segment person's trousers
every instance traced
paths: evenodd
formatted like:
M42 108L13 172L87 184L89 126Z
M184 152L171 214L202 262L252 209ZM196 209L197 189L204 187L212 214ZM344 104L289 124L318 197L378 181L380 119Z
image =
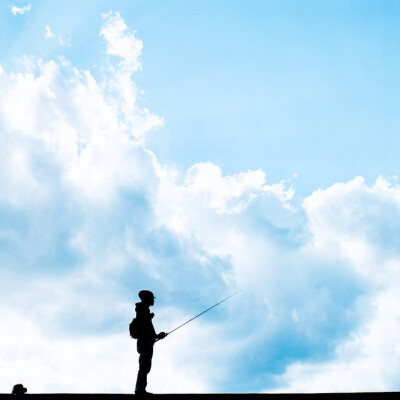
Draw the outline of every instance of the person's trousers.
M139 367L136 384L135 391L138 392L145 391L147 384L147 376L151 369L154 341L152 340L144 340L138 339L137 344L137 350L139 354Z

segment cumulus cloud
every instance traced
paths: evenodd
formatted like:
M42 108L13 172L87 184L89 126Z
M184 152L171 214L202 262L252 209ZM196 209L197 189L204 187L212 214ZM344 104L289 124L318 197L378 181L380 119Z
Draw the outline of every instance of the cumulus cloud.
M399 389L397 372L400 366L400 341L398 337L400 316L400 245L398 233L400 228L400 188L380 177L372 187L367 186L362 178L358 177L349 182L336 184L325 190L319 190L305 200L304 206L308 215L312 237L310 244L317 253L322 253L331 258L333 254L337 257L348 261L367 290L360 311L364 316L364 322L351 332L346 339L336 344L333 357L322 363L297 362L287 367L285 373L280 379L279 391L305 391L309 392L346 391L382 391Z
M97 78L89 71L82 71L63 58L30 62L25 72L4 71L0 76L0 221L1 315L8 321L1 333L3 366L0 371L6 390L19 380L33 392L56 391L133 392L137 359L134 344L128 337L127 326L132 316L137 292L144 287L157 292L156 329L169 330L241 287L243 293L157 344L150 386L157 392L247 391L398 390L393 371L398 370L399 335L400 187L382 178L368 186L361 177L316 191L302 201L288 182L269 183L262 169L226 175L220 167L205 160L184 171L162 164L146 146L146 132L161 125L163 120L141 106L139 92L131 75L140 68L141 41L129 30L119 13L106 13L100 35L106 41L107 53L117 57L102 77Z
M141 68L141 64L139 60L143 47L143 42L135 37L134 33L129 31L127 25L118 12L113 13L111 11L103 15L105 23L100 31L99 35L104 38L107 44L107 54L113 55L121 58L120 67L127 72L133 72L138 70Z
M31 4L27 4L26 6L20 7L14 5L11 7L11 11L13 15L22 15L30 11L31 7Z

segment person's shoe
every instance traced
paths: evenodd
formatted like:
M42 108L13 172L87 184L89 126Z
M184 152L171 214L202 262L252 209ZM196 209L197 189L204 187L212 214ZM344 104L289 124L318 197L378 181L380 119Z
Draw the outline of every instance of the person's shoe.
M153 393L148 392L145 390L136 390L135 393L135 395L144 396L153 395Z

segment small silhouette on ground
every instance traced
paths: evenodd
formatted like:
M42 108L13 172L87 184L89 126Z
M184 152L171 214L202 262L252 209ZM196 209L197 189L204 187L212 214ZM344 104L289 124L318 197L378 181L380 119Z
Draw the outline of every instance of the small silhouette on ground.
M132 321L129 327L131 337L137 339L137 350L139 354L139 366L135 390L135 394L142 395L151 394L146 391L147 383L147 376L151 369L154 343L158 340L163 339L168 335L164 332L156 333L152 321L154 313L150 312L150 306L154 306L154 295L151 291L145 290L141 290L138 295L141 301L137 303L135 308L136 316Z
M23 385L19 383L19 384L14 385L13 389L12 390L12 395L19 396L24 394L28 391L27 390Z

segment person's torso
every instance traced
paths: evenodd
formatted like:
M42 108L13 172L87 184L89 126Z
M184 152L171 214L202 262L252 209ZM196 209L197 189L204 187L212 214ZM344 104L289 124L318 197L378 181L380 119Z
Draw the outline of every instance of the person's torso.
M136 310L136 318L139 326L138 339L144 339L155 340L156 335L154 327L152 321L154 314L150 312L149 306L145 305L146 304L139 302L141 303L136 303L135 312Z

